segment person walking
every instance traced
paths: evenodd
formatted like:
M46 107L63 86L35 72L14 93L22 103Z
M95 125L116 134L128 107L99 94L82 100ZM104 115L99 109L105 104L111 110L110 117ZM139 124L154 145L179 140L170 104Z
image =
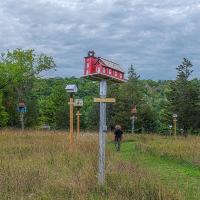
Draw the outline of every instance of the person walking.
M123 132L120 125L116 125L115 128L114 132L115 142L116 151L120 151L122 136Z

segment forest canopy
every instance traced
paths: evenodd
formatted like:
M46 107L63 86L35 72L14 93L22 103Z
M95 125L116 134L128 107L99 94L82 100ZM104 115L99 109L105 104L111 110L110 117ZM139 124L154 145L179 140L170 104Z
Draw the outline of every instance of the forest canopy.
M2 53L0 59L0 127L19 127L20 123L19 114L17 108L19 101L24 100L26 103L28 111L25 115L25 126L31 128L38 128L47 124L53 129L68 129L69 113L68 106L69 96L66 92L65 88L66 84L73 83L77 84L79 90L75 97L84 99L84 105L81 111L81 128L84 130L98 130L99 110L98 104L93 103L93 98L99 96L99 83L83 78L70 77L62 78L58 77L52 78L43 78L40 76L41 72L57 68L53 58L44 54L38 54L33 50L26 50L18 49ZM192 62L184 57L179 66L174 66L178 72L175 80L156 81L152 80L141 80L140 76L135 70L134 66L130 65L127 72L128 81L122 84L115 84L109 85L108 96L116 98L116 104L108 104L107 109L107 113L108 117L107 122L109 129L116 124L121 124L124 130L131 131L131 109L134 104L137 108L137 117L135 126L136 132L161 133L169 133L169 127L172 123L172 116L175 112L178 116L178 128L194 134L199 132L200 126L200 80L191 78L193 71Z

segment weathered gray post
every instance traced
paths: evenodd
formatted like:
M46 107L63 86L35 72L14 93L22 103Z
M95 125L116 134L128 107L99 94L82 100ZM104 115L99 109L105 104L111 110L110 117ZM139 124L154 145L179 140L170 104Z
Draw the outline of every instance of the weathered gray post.
M106 122L106 102L100 102L100 118L99 135L99 171L98 180L100 185L104 185L105 179L105 151L106 133L107 129ZM107 81L105 80L101 80L100 83L100 98L106 98L107 92Z

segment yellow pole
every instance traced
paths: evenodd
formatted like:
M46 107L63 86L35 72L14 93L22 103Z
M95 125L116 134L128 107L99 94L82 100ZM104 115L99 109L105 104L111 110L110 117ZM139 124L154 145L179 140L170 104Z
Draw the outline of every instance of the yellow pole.
M70 99L70 144L73 144L74 143L74 139L73 124L73 105L74 107L73 102L74 104L73 99L73 94L71 94Z
M80 111L78 107L77 114L77 135L79 141L80 138Z

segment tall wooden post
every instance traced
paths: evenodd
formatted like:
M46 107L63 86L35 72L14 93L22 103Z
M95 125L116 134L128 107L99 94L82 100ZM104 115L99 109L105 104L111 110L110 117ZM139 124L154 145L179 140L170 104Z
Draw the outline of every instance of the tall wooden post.
M74 106L73 103L74 105L73 97L73 93L71 93L70 96L70 144L73 144L74 142L74 133L73 120L74 122L73 117L73 110Z
M175 119L173 120L174 124L174 136L176 137L177 128L176 124L177 120Z
M23 132L24 130L24 113L22 111L20 114L21 128Z
M174 135L176 138L177 126L177 119L178 115L177 114L173 114L173 119L174 131Z
M132 119L132 135L134 133L134 129L135 121L135 116L133 114Z
M80 138L80 114L81 116L80 112L80 108L78 106L77 110L78 108L77 113L77 135L79 141Z
M105 179L105 151L106 133L107 129L106 122L106 102L100 102L100 115L99 138L99 169L98 180L100 185L104 185ZM100 98L106 98L107 92L107 81L105 80L101 80L100 83Z
M73 123L74 119L73 119L74 103L73 94L77 92L77 90L78 90L76 85L74 84L68 84L65 89L66 89L69 94L70 92L70 103L69 101L70 109L70 144L73 144L74 142L74 130Z
M135 126L135 122L137 111L136 105L133 105L131 111L132 117L131 115L132 125L132 135L134 132Z

